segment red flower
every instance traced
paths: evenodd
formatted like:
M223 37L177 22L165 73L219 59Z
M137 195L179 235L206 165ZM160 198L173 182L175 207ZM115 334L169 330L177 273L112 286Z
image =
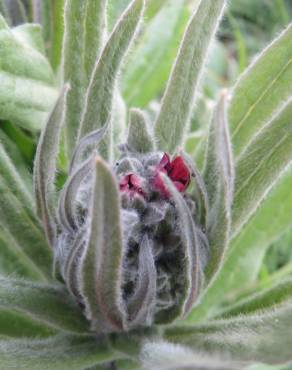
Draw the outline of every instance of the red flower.
M138 195L144 196L145 194L142 188L142 181L140 177L134 174L129 174L123 177L122 177L119 183L120 190L125 192L125 191L129 193L131 195L140 194Z
M164 183L160 175L160 171L168 175L168 176L173 182L175 186L179 192L184 192L189 185L191 176L190 177L190 172L184 161L184 159L180 156L176 157L173 161L171 161L169 155L165 153L157 167L157 171L154 177L153 184L156 189L165 197L169 197L169 192Z

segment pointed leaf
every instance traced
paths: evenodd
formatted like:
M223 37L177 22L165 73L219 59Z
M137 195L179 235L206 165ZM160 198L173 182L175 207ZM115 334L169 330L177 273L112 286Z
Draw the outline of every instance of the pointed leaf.
M87 1L82 1L66 0L64 8L64 34L63 39L62 64L63 82L70 84L71 88L66 97L65 126L65 139L68 158L70 158L75 146L78 131L80 123L81 115L84 104L84 96L86 87L84 84L85 79L84 68L84 38L85 34L84 23Z
M155 262L153 254L153 242L150 241L146 235L142 241L140 245L139 252L139 274L137 284L137 288L128 304L129 324L133 327L137 326L137 324L147 325L150 319L148 316L149 312L153 314L154 310L156 301L156 283L157 275L155 266Z
M35 284L20 280L14 280L0 277L0 309L9 309L13 311L25 314L38 322L45 324L50 327L75 333L86 333L88 329L88 324L82 314L80 309L63 287L59 286Z
M44 41L42 37L42 30L40 25L36 24L23 24L19 26L12 29L13 34L20 40L25 43L29 45L34 49L38 51L42 54L45 55L45 46Z
M85 106L82 117L79 135L79 139L92 131L102 127L110 121L114 90L119 69L122 61L135 35L140 22L144 7L144 0L133 0L118 22L108 40L104 48L100 57L95 66L91 80L86 95ZM107 142L104 148L101 152L105 157L111 152Z
M31 340L24 339L22 340L0 340L0 356L1 366L6 369L11 369L16 368L20 370L38 370L42 369L51 370L78 370L87 368L97 364L104 364L112 361L122 356L114 352L110 349L109 345L105 339L98 339L93 336L74 336L61 334L48 339L38 340L39 339Z
M127 143L130 149L135 151L139 153L145 153L153 151L154 147L153 136L149 133L150 128L150 124L147 117L141 110L137 109L131 109L130 114L130 119L128 133Z
M163 311L158 318L162 322L167 322L179 317L187 314L198 297L200 291L202 275L201 264L199 253L200 246L196 228L190 211L185 201L172 182L168 177L164 175L163 180L167 188L170 192L173 201L174 201L178 215L178 225L181 231L182 249L183 256L181 263L182 276L185 278L184 287L184 291L180 292L180 296L175 308L172 308L167 311Z
M239 155L254 136L266 123L274 113L281 106L283 101L287 101L292 92L291 84L292 74L292 24L288 28L263 51L241 77L234 89L232 101L230 106L229 117L231 125L232 139L236 156Z
M266 195L292 162L292 99L283 106L283 107L250 142L249 144L238 158L236 169L236 184L234 197L233 224L233 234L237 234L242 226L254 212Z
M164 337L172 342L184 344L199 351L207 349L211 349L215 352L223 353L235 360L254 362L263 362L272 364L278 362L285 363L292 360L291 348L292 344L291 329L292 331L292 307L291 301L276 309L264 311L257 315L256 314L229 319L214 321L207 324L190 327L179 327L167 329Z
M206 161L204 176L210 203L210 209L207 221L207 233L211 249L210 253L211 259L207 266L207 275L210 279L214 273L218 270L224 255L230 237L231 219L231 208L233 199L234 177L234 171L233 158L226 111L227 99L226 93L223 93L215 111L209 134Z
M85 44L84 63L86 78L85 76L86 86L88 86L96 61L100 55L103 46L107 35L107 19L106 14L107 0L87 0L85 19Z
M92 145L93 147L94 145L97 150L100 142L103 138L108 128L108 125L104 125L102 128L91 132L82 138L78 143L73 153L71 160L69 172L71 173L73 170L75 166L76 166L82 162L84 155L85 157L86 150L91 149Z
M245 298L239 301L233 305L228 307L224 309L218 314L217 318L226 317L230 317L238 316L244 314L251 314L269 308L275 308L284 302L292 301L292 278L286 279L270 288L264 290L259 293L256 293Z
M49 117L46 125L39 140L36 155L34 167L34 186L37 208L37 213L43 224L49 244L52 244L55 234L55 228L51 208L51 197L54 190L54 182L56 170L58 153L64 110L64 100L69 86L65 86L61 92L59 98L54 107Z
M217 29L226 2L223 0L201 0L195 12L190 21L186 31L164 95L161 108L155 126L155 131L160 149L172 153L182 144L184 135L189 123L192 107L198 84L206 58L209 46Z
M288 173L281 179L277 187L275 187L254 215L244 227L241 232L232 242L222 267L220 271L212 282L202 298L199 305L192 311L188 318L188 322L198 322L203 319L210 317L218 312L218 307L224 298L224 294L239 287L243 287L255 281L262 263L267 247L282 234L292 227L292 195L291 191L292 183L292 168Z
M207 226L207 221L209 213L209 201L206 186L204 181L199 171L196 166L193 162L190 156L183 152L180 153L190 170L191 174L191 175L194 179L196 189L195 190L198 194L198 201L197 199L200 209L201 218L200 220L201 224L205 229Z
M91 214L89 240L80 263L80 291L85 303L87 316L92 323L93 329L99 332L123 329L124 322L124 309L122 306L122 292L121 288L122 260L124 252L120 216L120 204L118 187L114 176L111 171L101 159L96 159L95 175Z
M64 227L66 227L69 232L74 230L77 226L76 207L77 203L76 198L77 193L83 180L87 177L93 167L93 158L91 157L75 170L71 176L67 180L64 186L59 199L59 217L60 221Z

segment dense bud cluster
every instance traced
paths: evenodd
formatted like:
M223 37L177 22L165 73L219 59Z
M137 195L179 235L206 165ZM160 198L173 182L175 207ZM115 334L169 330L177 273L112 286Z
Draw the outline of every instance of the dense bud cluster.
M208 249L208 241L202 229L198 224L198 211L196 201L192 196L186 193L191 181L191 170L181 155L171 160L168 154L159 152L140 154L132 152L126 146L121 149L122 153L119 161L116 162L112 169L120 196L120 211L123 245L122 265L120 267L121 305L123 313L122 326L121 330L127 330L136 327L172 321L179 316L183 315L189 310L197 296L202 279L202 271L207 261ZM72 172L60 198L59 216L62 226L58 238L57 258L60 263L62 276L70 290L82 307L87 305L79 279L79 270L86 253L91 224L90 208L92 204L93 178L92 158ZM196 230L184 225L180 215L178 201L183 203L184 212L188 213ZM73 210L74 216L67 217L65 204L68 199L74 202ZM193 256L194 251L188 240L190 231L195 237L195 248L197 255ZM112 325L105 325L104 331L112 331ZM173 196L174 191L179 200L175 200ZM87 309L87 318L92 319ZM165 177L172 183L167 185Z

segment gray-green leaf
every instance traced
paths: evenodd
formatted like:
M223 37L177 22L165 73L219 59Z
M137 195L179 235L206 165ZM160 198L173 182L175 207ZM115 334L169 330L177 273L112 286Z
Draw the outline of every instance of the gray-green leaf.
M144 0L133 0L118 22L108 40L104 48L100 57L95 66L89 86L86 95L85 105L82 116L79 134L79 140L88 133L102 127L109 122L112 114L112 108L115 85L121 63L135 35L140 22L144 7ZM107 138L104 144L104 150L101 150L102 155L108 158L111 150L109 144L112 138Z
M226 2L223 0L201 0L187 28L175 63L162 101L162 105L155 126L155 131L157 139L159 143L159 148L165 151L172 153L176 150L177 146L181 145L186 130L189 122L193 104L198 84L206 58L209 46L217 29Z
M122 260L124 252L121 226L120 215L120 203L118 187L116 180L110 169L101 159L97 158L94 173L94 187L90 219L90 232L89 239L81 260L79 269L80 273L80 278L79 285L81 294L85 303L87 317L91 321L93 329L99 332L117 330L123 329L125 316L124 309L122 302Z

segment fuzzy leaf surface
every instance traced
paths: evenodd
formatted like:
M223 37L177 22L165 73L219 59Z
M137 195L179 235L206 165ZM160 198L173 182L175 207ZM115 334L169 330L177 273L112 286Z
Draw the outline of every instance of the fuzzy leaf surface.
M122 356L115 353L109 348L109 344L105 341L91 336L76 336L60 334L47 339L39 340L17 339L19 340L0 340L0 358L2 369L11 369L16 368L22 370L38 370L42 369L51 370L81 370L99 364L103 364L112 361Z
M147 118L144 113L140 110L136 109L132 109L130 112L130 118L128 134L127 143L129 148L139 153L145 153L153 151L154 147L153 137L150 132L150 125Z
M10 120L23 127L29 130L41 130L47 115L55 101L57 94L53 72L48 61L40 50L41 46L41 34L40 29L37 25L33 30L34 35L32 38L32 27L19 26L11 31L0 14L0 58L1 62L0 67L0 118Z
M231 125L232 137L232 141L234 145L235 155L238 156L254 136L266 123L282 104L283 101L287 101L292 92L291 82L292 78L292 24L286 30L263 51L241 77L234 89L232 102L230 106L229 117Z
M85 105L82 116L79 134L79 139L91 132L102 127L108 122L111 117L114 92L118 72L122 61L129 48L138 28L144 8L144 0L133 0L121 17L115 27L113 31L109 37L100 57L96 63L86 95ZM100 151L105 157L109 156L111 150L109 146L111 139L110 137L104 142L104 150Z
M251 141L244 151L237 160L236 169L236 183L234 197L234 207L232 216L233 226L233 234L236 234L256 209L262 200L272 187L280 178L292 161L292 100L290 100Z
M69 295L64 287L58 286L31 283L23 280L17 280L0 277L0 311L3 309L10 309L11 311L25 314L37 322L45 324L49 327L74 333L86 333L88 329L88 324L83 316L81 311Z
M53 109L48 118L47 123L42 133L38 143L34 166L34 188L36 200L37 213L43 224L48 241L52 244L55 234L55 229L52 212L52 194L54 191L54 183L57 165L57 159L63 119L64 105L65 98L68 90L68 86L65 86L61 92L59 97Z
M85 78L86 86L88 86L97 58L98 59L107 35L107 20L106 14L107 0L102 0L98 1L94 0L87 0L85 20L85 41L84 64L85 72L86 76Z
M249 221L243 228L241 232L236 238L232 240L222 267L216 277L203 296L200 303L192 312L188 318L188 322L197 322L216 313L217 308L224 298L224 294L228 292L245 286L252 282L256 279L264 257L267 247L282 234L291 228L292 224L292 196L291 192L292 182L292 170L290 169L287 174L283 176L278 185L272 191Z
M165 338L175 343L181 343L197 350L211 350L225 354L235 360L246 361L254 361L263 362L269 364L280 362L284 363L292 360L291 348L292 344L291 332L292 314L291 303L287 303L274 310L269 310L256 314L229 319L214 321L204 325L199 325L191 327L174 328L166 329Z
M19 200L10 191L7 187L0 182L0 196L1 200L0 205L0 225L12 236L16 244L16 247L12 244L7 246L15 250L19 250L22 255L26 257L28 263L31 259L31 265L34 266L34 271L38 273L39 277L42 281L46 281L51 278L51 253L48 247L42 230L38 223L33 219L30 216L24 208Z
M185 369L194 370L233 370L242 369L238 364L226 359L218 357L218 355L200 351L201 352L192 351L188 348L180 345L161 341L157 342L147 342L142 346L141 357L144 369L151 370L181 370Z
M207 220L207 232L211 250L210 254L211 258L207 266L207 278L211 278L213 274L217 271L220 265L229 241L231 226L231 210L233 199L234 177L235 177L234 170L233 156L230 138L227 116L227 97L225 92L221 97L214 115L209 134L204 177L210 204L210 209Z
M220 317L230 317L238 316L242 314L251 314L272 307L276 309L281 303L286 302L292 302L292 279L286 279L270 288L264 290L259 293L256 293L244 299L225 309L217 316Z
M159 149L172 153L176 150L177 146L181 145L187 128L189 123L191 111L198 84L207 55L210 43L212 40L222 15L225 4L225 0L202 0L199 4L187 27L181 46L164 94L160 111L155 124L155 131L157 139L159 143Z
M84 95L87 87L84 84L85 77L84 68L84 43L85 31L84 22L86 11L86 7L87 1L82 1L66 0L64 8L64 30L62 60L63 83L70 83L71 89L66 98L65 123L65 128L66 148L69 159L74 149L80 124L82 110L84 105Z
M123 249L123 245L120 215L120 204L118 187L114 176L111 171L101 159L96 159L94 175L95 180L92 203L89 240L82 258L80 269L81 282L79 283L82 296L85 302L87 316L91 320L93 328L98 331L119 330L123 328L123 315L121 281Z

